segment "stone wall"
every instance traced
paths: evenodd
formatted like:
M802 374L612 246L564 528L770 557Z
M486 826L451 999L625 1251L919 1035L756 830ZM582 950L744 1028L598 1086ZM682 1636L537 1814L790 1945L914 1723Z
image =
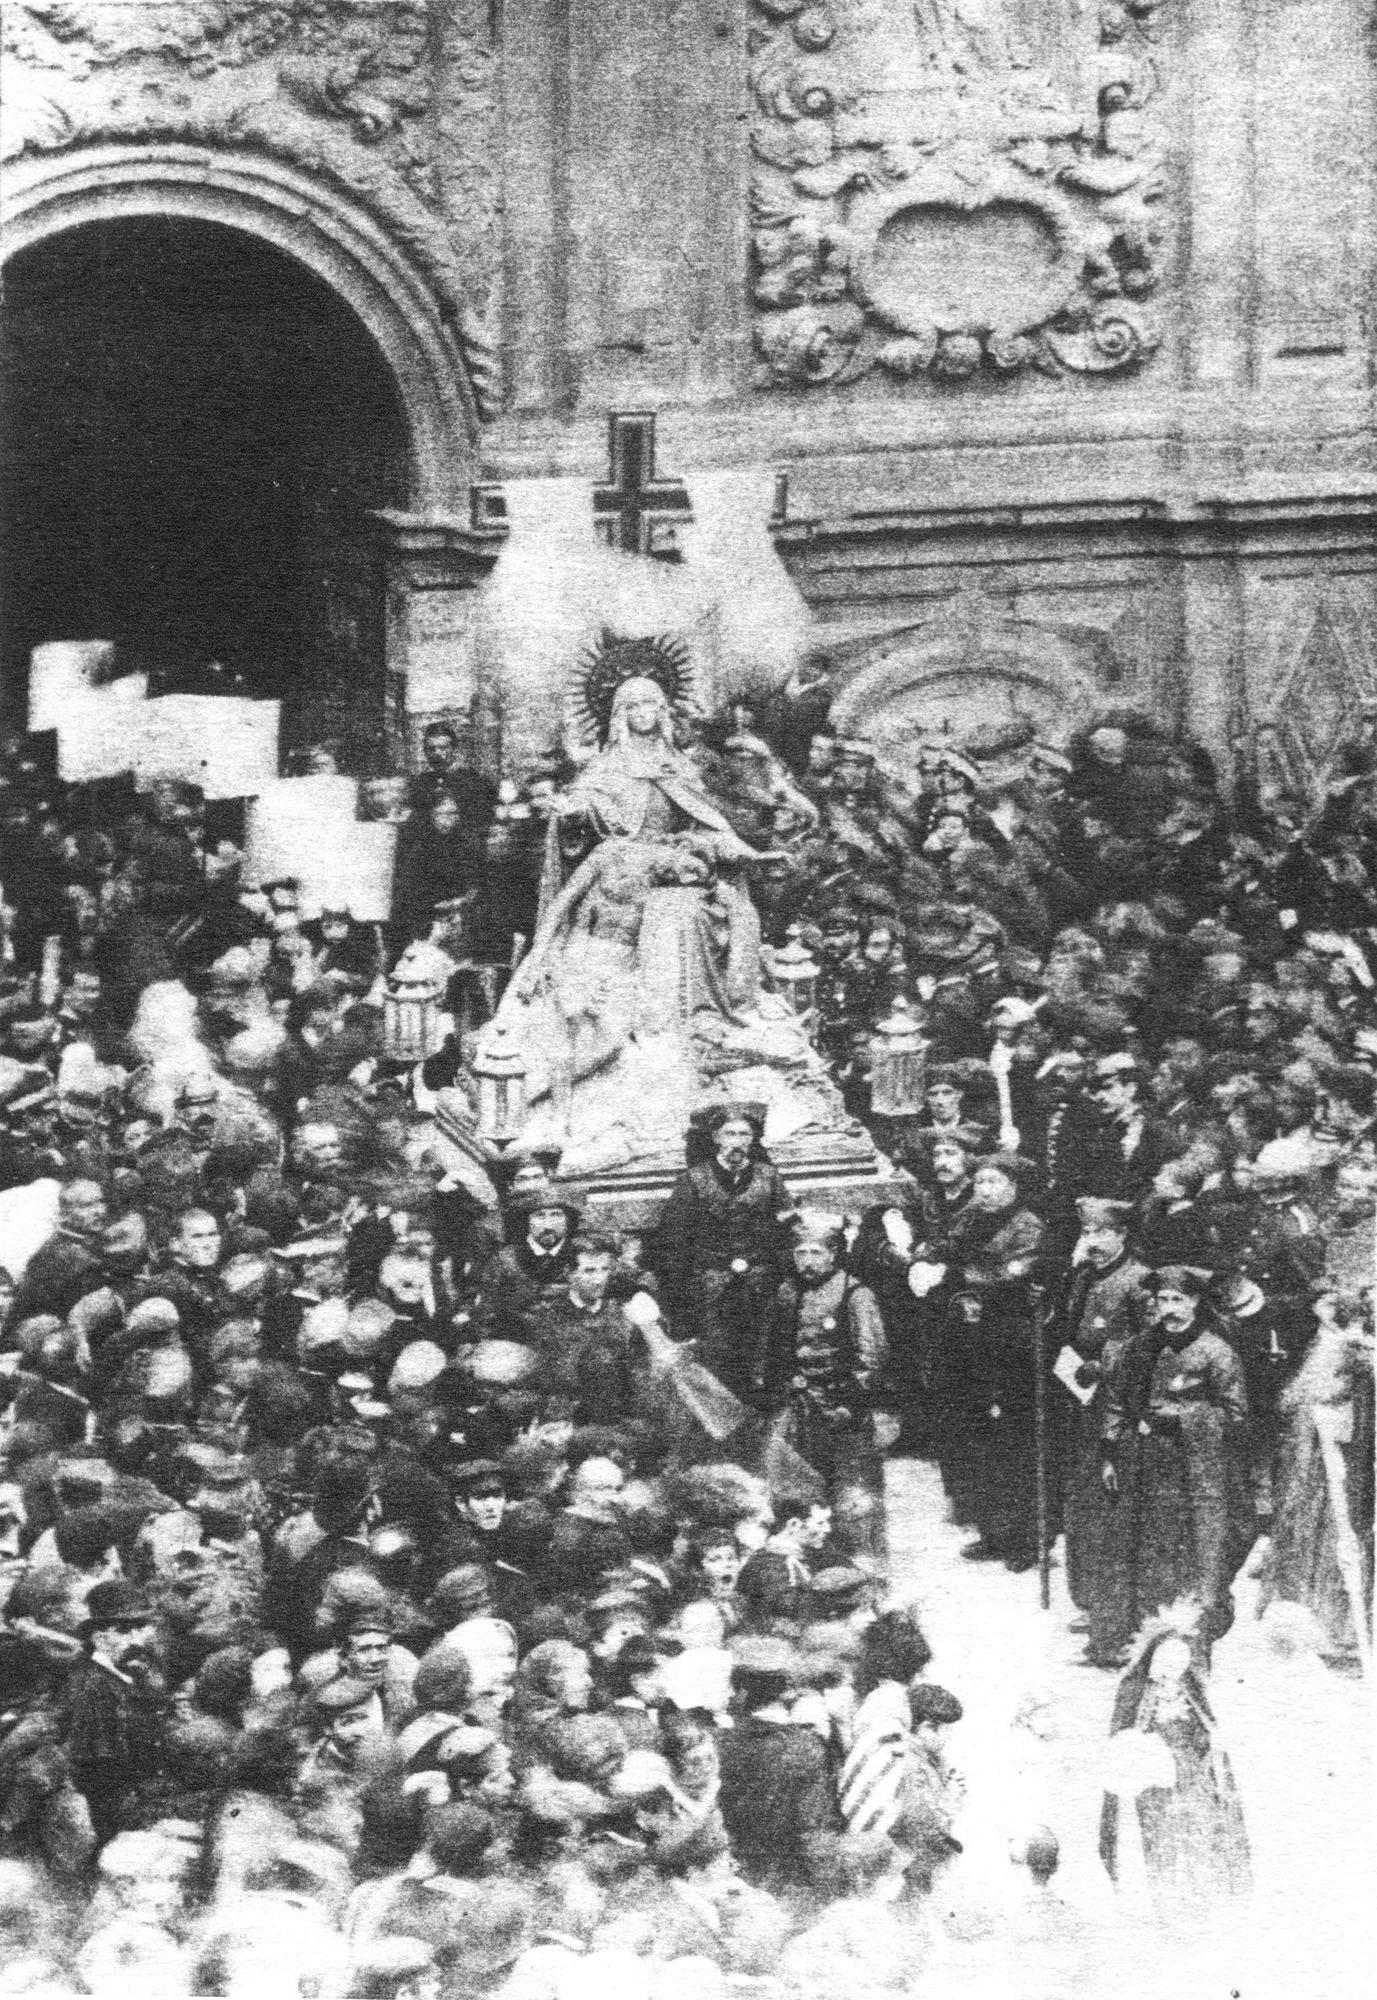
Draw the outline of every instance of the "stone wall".
M661 0L619 9L570 7L568 50L540 41L558 121L537 120L560 196L543 210L545 268L563 270L570 290L557 325L506 293L514 397L486 444L495 471L600 474L603 404L661 408L662 462L674 469L751 457L787 471L791 501L780 547L821 620L836 676L903 687L902 714L955 712L977 690L1065 715L1091 692L1141 702L1198 730L1225 761L1237 736L1319 697L1305 663L1325 657L1325 724L1297 760L1314 760L1373 687L1373 321L1362 305L1373 256L1374 63L1369 10L1361 0L762 0L692 9ZM648 136L633 113L647 60L670 115ZM695 302L726 301L711 355L693 340ZM537 38L545 0L509 0L504 17ZM530 187L530 152L506 162L508 194ZM703 147L713 147L714 205L702 199Z
M675 473L740 462L773 464L789 477L781 548L821 619L838 675L864 674L894 639L979 677L1023 648L1042 699L1065 709L1092 685L1191 723L1224 757L1237 730L1262 723L1317 628L1349 712L1370 687L1372 657L1373 317L1365 305L1373 250L1374 50L1366 0L203 0L14 0L5 10L5 145L25 173L89 147L187 142L208 165L268 160L330 203L350 203L391 246L418 347L388 354L407 396L452 353L454 386L433 400L429 466L394 525L393 664L404 669L415 589L426 588L425 645L461 642L467 594L492 552L463 523L468 479L604 475L608 408L658 410L662 463Z

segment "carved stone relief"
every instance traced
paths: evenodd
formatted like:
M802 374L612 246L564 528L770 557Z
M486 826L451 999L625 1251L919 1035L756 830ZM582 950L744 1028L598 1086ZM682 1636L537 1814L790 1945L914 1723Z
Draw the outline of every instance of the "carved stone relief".
M900 771L910 769L920 743L946 737L959 744L968 737L1029 725L1041 741L1062 744L1096 707L1122 696L1123 662L1107 658L1107 636L1100 628L1046 625L1007 613L980 595L964 593L920 623L861 641L860 646L831 648L844 678L833 707L838 728L870 737L882 762Z
M1373 624L1374 592L1370 578L1365 591L1339 583L1330 585L1299 630L1282 638L1278 671L1251 719L1252 751L1261 780L1315 807L1321 803L1343 747L1357 742L1377 713L1377 627Z
M456 328L482 415L494 414L500 393L495 348L484 318L496 255L495 92L486 0L457 0L438 36L429 0L143 0L133 7L104 0L10 0L0 21L0 84L5 104L3 158L58 151L95 141L169 139L265 152L333 181L373 210L397 242L419 261Z
M1167 142L1158 113L1162 88L1159 0L751 0L753 301L762 381L795 387L851 381L874 369L953 382L985 369L1101 372L1132 367L1152 352L1161 337L1151 305L1163 258Z

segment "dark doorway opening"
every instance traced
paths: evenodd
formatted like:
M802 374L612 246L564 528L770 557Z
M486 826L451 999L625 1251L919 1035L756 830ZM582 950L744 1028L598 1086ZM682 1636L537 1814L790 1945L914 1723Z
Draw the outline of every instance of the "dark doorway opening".
M87 225L54 235L16 255L5 267L3 345L3 579L0 583L0 640L7 725L22 726L29 650L45 638L114 638L121 669L146 668L160 687L194 689L212 661L241 676L248 692L282 697L286 746L335 739L347 767L365 769L379 756L384 704L384 598L379 546L369 510L406 502L406 426L395 383L376 345L346 303L302 264L251 235L220 225L154 216Z

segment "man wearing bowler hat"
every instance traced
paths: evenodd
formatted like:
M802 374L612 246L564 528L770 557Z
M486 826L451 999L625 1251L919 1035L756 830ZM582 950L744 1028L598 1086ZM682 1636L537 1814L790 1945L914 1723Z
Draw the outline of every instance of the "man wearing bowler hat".
M93 1830L102 1845L125 1825L137 1824L137 1790L161 1772L166 1689L158 1658L159 1638L154 1608L141 1590L123 1578L114 1578L96 1585L89 1594L82 1632L86 1654L73 1670L64 1701L64 1735L74 1783L87 1799Z

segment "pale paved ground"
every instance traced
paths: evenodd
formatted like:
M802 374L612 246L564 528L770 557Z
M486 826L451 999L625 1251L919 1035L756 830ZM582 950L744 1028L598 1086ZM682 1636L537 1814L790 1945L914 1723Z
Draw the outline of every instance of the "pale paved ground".
M944 1887L957 1924L973 1938L965 1974L946 1981L951 1993L1003 1992L1011 2000L1055 1992L1182 1995L1182 2000L1343 2000L1377 1990L1372 1911L1377 1905L1377 1816L1373 1793L1373 1706L1367 1688L1310 1661L1278 1661L1261 1641L1249 1579L1239 1581L1239 1621L1216 1650L1210 1688L1239 1784L1253 1852L1255 1891L1227 1932L1175 1946L1130 1894L1115 1897L1097 1856L1098 1824L1115 1677L1076 1664L1084 1640L1067 1630L1072 1614L1059 1563L1053 1570L1051 1612L1039 1608L1037 1574L1014 1577L998 1565L964 1563L958 1553L968 1534L948 1523L938 1473L924 1461L895 1460L888 1471L891 1564L897 1587L920 1604L935 1657L929 1674L960 1696L967 1715L952 1733L951 1760L966 1775L968 1796L958 1830L966 1849ZM1007 1858L1010 1836L1038 1821L1053 1827L1062 1845L1058 1887L1098 1944L1074 1976L1020 1960L1016 1969L989 1957L988 1940L1021 1875Z

